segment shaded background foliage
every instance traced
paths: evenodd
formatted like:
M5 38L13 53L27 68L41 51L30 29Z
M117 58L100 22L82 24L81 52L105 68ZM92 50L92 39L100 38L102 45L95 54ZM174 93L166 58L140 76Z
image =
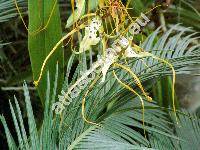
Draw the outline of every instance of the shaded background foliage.
M18 99L25 125L26 130L28 131L28 119L26 113L23 90L22 85L25 79L30 92L29 91L34 114L40 114L35 118L37 126L41 126L43 118L43 111L44 109L37 93L32 84L32 74L30 61L27 44L27 33L15 8L13 0L0 0L0 73L0 100L1 104L0 109L0 114L3 114L15 140L17 140L16 133L10 112L9 99L13 105L14 103L13 95L15 95ZM146 38L156 29L161 25L162 25L160 32L162 33L171 26L178 23L182 24L175 30L180 30L182 26L191 28L194 32L199 31L200 23L200 17L199 12L200 0L165 0L161 1L149 0L144 1L138 0L131 0L130 6L134 8L132 14L133 16L137 16L142 12L144 12L156 4L163 4L161 8L157 9L150 14L151 23L142 31ZM168 107L170 104L164 99L170 99L171 91L170 89L171 81L169 77L159 77L159 81L156 82L156 86L148 90L158 102L159 106ZM195 103L195 106L199 104L199 100L197 97L197 101L193 102L194 96L193 91L187 90L187 81L184 84L185 74L183 78L179 78L180 81L177 82L177 106L179 105L195 112L199 109L191 107L190 103ZM70 29L65 29L66 21L71 12L70 1L59 0L59 3L63 33L66 34ZM1 123L0 128L0 149L7 149L6 138L2 124ZM18 3L24 15L25 21L28 22L27 5L27 0L18 0ZM64 69L66 71L70 53L66 46L64 59L65 64ZM188 68L189 72L194 74L198 73L198 65L193 68ZM152 138L153 147L161 149L159 142ZM152 134L152 137L158 137L162 140L166 140L166 137L160 138L160 135ZM141 39L139 34L134 41L138 44ZM189 46L193 44L199 44L199 40L194 39ZM197 78L192 86L197 84L197 92L199 88L198 84L199 78ZM183 123L185 130L189 130L190 126ZM178 135L183 135L182 131L177 128ZM155 42L162 36L158 34L155 38ZM190 136L197 136L194 138L199 138L199 135L193 134ZM72 68L72 72L76 71L74 65ZM194 76L187 77L192 81ZM114 141L110 141L111 145L116 144ZM199 143L194 141L193 146ZM184 143L179 146L186 147ZM96 138L90 136L91 140ZM183 117L183 122L185 121L184 116L180 116ZM92 145L82 145L87 147ZM186 102L182 100L186 98ZM96 136L102 136L97 134ZM125 0L122 2L126 3Z

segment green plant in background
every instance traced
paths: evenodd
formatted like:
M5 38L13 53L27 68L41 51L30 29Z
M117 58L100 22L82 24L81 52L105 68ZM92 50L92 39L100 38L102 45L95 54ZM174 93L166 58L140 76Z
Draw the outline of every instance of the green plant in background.
M7 79L2 79L4 74L8 73L6 77L9 77L10 75L9 73L11 72L15 74L17 74L17 72L15 68L13 66L11 60L10 60L7 55L9 53L5 51L3 51L3 47L8 46L13 42L8 41L5 39L4 38L5 35L2 35L5 33L1 31L0 42L0 66L2 70L1 71L1 75L2 75L0 80L2 84L8 83ZM16 17L19 14L14 10L16 10L15 5L13 2L13 0L0 0L0 23L3 31L3 25L7 24L8 22L9 21ZM27 2L24 0L17 0L17 1L21 8L22 13L24 13L26 9ZM12 71L9 72L7 69L2 69L5 68L3 67L8 68ZM6 64L5 66L2 64Z
M200 7L199 6L199 0L178 0L180 1L176 1L176 5L171 5L169 9L165 14L171 16L169 22L170 23L176 21L180 23L184 23L184 25L186 25L190 27L192 27L197 30L200 30L199 24L200 22L200 14L196 8Z
M17 16L18 14L15 10L15 3L14 5L13 0L0 0L0 23L5 22ZM21 10L25 10L23 9L27 7L25 7L27 2L24 0L17 0L17 3L21 6Z

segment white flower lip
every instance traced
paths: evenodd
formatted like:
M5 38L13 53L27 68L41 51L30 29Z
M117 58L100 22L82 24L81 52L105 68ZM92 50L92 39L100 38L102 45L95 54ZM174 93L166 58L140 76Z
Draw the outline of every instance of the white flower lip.
M97 32L99 31L101 26L102 26L102 24L101 20L97 18L93 18L89 25L86 27L85 28L85 35L82 40L80 44L79 51L79 53L81 53L90 49L91 47L92 46L98 44L101 39L101 38L97 36Z

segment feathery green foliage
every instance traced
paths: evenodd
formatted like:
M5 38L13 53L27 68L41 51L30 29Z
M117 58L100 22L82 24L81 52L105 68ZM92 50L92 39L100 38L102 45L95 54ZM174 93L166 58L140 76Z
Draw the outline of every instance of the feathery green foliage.
M196 8L194 8L195 4L195 1L193 0L179 0L177 3L179 4L175 6L175 5L170 6L170 8L167 12L167 14L171 14L173 16L170 20L170 22L175 21L175 20L181 23L183 23L188 26L193 27L197 30L199 30L200 29L199 25L200 21L200 14ZM200 2L196 2L198 6L198 4Z
M179 123L182 128L176 125L176 121L172 121L173 119L157 105L153 103L145 102L145 126L147 137L146 139L143 133L142 116L141 104L138 98L130 92L126 90L118 84L110 72L104 84L96 84L86 99L86 108L85 112L88 119L98 123L102 126L90 125L83 121L81 114L81 99L88 87L83 90L79 97L75 98L71 104L67 107L61 117L57 115L54 117L51 108L52 103L57 100L57 84L59 75L57 66L54 82L54 85L51 85L49 74L47 74L47 85L45 105L43 125L37 129L30 101L30 98L26 83L24 86L24 92L28 119L29 127L29 137L24 127L20 109L16 97L15 100L16 110L10 102L11 111L15 127L18 137L18 143L14 142L3 116L0 117L5 129L8 142L10 149L16 149L16 147L30 149L87 149L136 149L140 150L144 149L172 149L175 147L183 149L187 147L184 142L189 138L184 135L190 135L191 138L199 137L198 132L200 130L199 121L190 120L187 116L179 115L180 122ZM194 33L190 33L184 36L188 29L186 28L181 31L177 31L180 25L176 25L160 37L158 41L157 38L160 29L158 29L149 36L142 45L145 50L149 51L162 58L168 59L173 65L178 74L188 73L188 66L200 63L200 45L191 44L193 40L198 38ZM145 88L149 88L149 84L145 84L146 81L152 81L154 78L171 74L170 68L151 58L145 58L144 60L149 67L147 69L139 59L128 60L128 64L140 78ZM82 64L78 65L71 83L68 80L68 73L70 72L74 58L73 54L68 63L66 80L63 85L63 90L65 90L81 75L79 71L84 71L87 65L86 61L82 61ZM117 73L120 78L130 83L136 89L135 85L128 74L121 70L117 70ZM198 144L194 139L194 146ZM51 93L50 86L54 87ZM82 59L86 59L84 53ZM174 134L173 129L176 131Z
M14 16L15 18L18 14L16 10L15 5L13 2L13 0L0 0L0 23L5 22L13 18ZM27 0L17 0L18 3L21 9L21 10L25 10L27 2L25 1Z
M200 119L195 115L188 112L184 110L181 111L183 112L178 115L179 119L180 120L178 125L177 125L175 120L174 117L171 117L174 123L174 128L176 135L181 139L179 140L174 140L164 136L163 135L153 134L150 138L151 143L154 148L161 150L166 150L166 149L170 150L174 150L174 148L178 150L189 150L187 149L195 150L199 149L199 145L200 143L198 139L199 139L200 135L199 136L200 124Z

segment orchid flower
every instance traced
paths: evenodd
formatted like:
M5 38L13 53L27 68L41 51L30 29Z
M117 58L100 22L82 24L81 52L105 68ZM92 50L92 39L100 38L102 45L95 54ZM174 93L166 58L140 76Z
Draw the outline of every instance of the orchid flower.
M97 36L97 31L98 33L102 25L102 23L100 19L96 17L97 18L93 18L90 24L88 25L90 26L85 27L85 34L80 44L80 46L78 54L88 50L92 47L91 46L98 44L100 40L100 37Z

